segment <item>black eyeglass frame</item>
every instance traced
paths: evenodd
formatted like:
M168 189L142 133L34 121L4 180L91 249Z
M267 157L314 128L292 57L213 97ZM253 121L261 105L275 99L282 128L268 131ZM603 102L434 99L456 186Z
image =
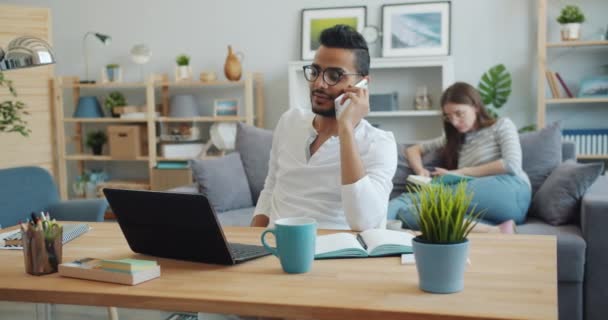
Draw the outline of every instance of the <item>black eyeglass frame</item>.
M360 73L346 73L343 69L335 67L330 67L323 70L319 72L319 68L314 65L306 65L302 67L304 72L304 76L307 81L312 82L316 81L321 74L322 78L327 85L332 86L336 85L346 76L353 75L364 76ZM339 74L339 78L335 83L331 82L326 79L327 70L331 71L335 71ZM317 75L314 78L310 79L307 76L307 70L314 69L317 71Z

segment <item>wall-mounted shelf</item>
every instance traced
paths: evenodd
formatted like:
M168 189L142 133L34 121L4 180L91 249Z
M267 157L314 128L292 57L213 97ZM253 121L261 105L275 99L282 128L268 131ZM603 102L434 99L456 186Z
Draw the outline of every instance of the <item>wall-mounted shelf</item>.
M422 117L435 116L439 116L443 113L439 110L400 110L398 111L380 111L370 112L366 117Z
M248 117L230 116L222 116L220 117L195 117L183 118L161 117L155 120L161 122L235 122L246 121Z
M140 156L135 159L115 159L108 155L100 155L80 154L76 154L72 155L66 155L65 158L66 160L89 161L148 161L150 157L144 156Z
M546 46L547 48L572 47L583 47L600 46L604 46L608 47L608 40L601 40L597 41L567 41L551 43L547 43Z
M63 122L70 123L144 123L148 121L145 119L131 119L113 118L107 117L109 118L64 118Z
M603 98L599 97L597 98L554 98L546 99L546 103L549 104L563 104L594 103L608 103L608 97Z

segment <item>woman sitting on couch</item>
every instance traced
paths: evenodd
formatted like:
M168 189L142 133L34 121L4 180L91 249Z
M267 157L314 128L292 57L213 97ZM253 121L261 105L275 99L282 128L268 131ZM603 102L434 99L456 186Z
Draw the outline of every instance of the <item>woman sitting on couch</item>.
M409 165L417 175L428 176L439 176L450 173L476 177L468 182L468 190L473 193L472 205L476 205L478 210L484 210L483 224L478 224L474 230L478 232L491 232L514 233L516 223L523 223L531 200L531 188L529 178L522 168L522 152L516 127L510 119L503 117L497 120L489 115L476 89L467 83L459 82L449 87L442 95L441 100L444 122L444 135L435 139L409 147L405 152ZM406 227L417 229L417 223L412 211L412 200L407 192L390 201L388 211L388 219L398 218L404 221ZM439 150L446 168L434 168L432 172L424 168L422 162L422 154Z

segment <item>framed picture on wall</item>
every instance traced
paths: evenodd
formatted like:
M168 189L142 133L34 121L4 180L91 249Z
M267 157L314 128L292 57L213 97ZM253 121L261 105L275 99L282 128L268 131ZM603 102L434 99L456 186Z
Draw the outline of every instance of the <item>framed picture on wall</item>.
M427 2L425 3L414 3L390 5L384 5L382 8L382 27L383 33L382 56L387 57L420 56L449 55L450 49L450 2Z
M237 116L239 107L239 99L233 98L235 99L214 99L214 116Z
M302 60L310 60L314 59L315 52L320 47L320 35L322 31L338 24L342 24L350 26L360 32L362 31L366 23L366 6L359 6L355 7L322 8L316 9L302 9L301 48L301 54Z

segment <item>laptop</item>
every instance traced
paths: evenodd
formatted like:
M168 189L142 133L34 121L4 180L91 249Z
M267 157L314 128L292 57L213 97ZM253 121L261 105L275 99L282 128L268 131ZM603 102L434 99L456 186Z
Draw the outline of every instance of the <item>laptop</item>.
M213 208L206 197L200 194L172 193L148 191L113 189L105 188L103 191L116 217L122 231L132 251L153 256L207 263L226 265L232 265L271 254L263 246L232 243L228 243Z

